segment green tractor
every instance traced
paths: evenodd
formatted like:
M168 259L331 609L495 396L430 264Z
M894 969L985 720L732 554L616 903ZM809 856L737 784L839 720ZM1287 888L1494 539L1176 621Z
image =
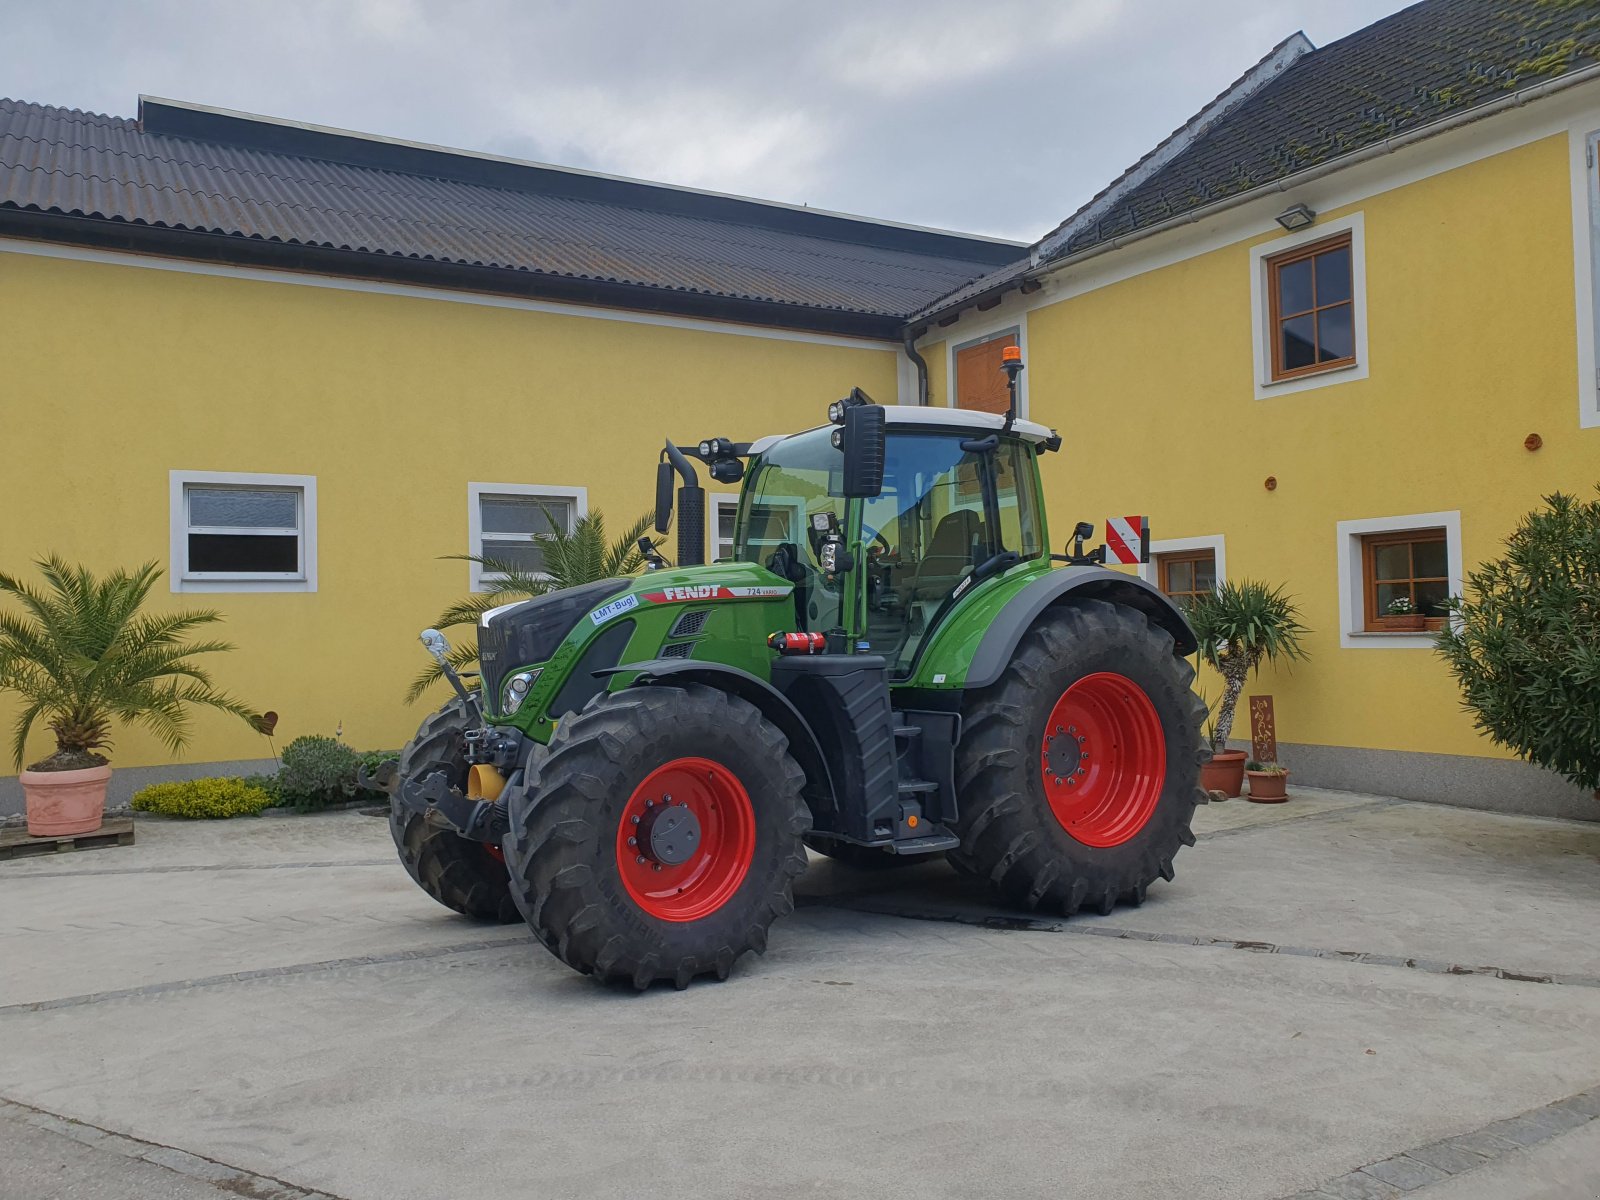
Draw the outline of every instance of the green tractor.
M1061 448L1059 434L1014 416L1019 357L1006 359L1013 402L1007 415L922 407L880 407L858 390L830 406L826 426L746 444L713 437L685 450L667 442L657 476L657 528L664 532L677 500L677 566L669 566L648 538L644 574L574 587L486 612L478 628L481 680L471 691L446 667L457 698L427 719L401 755L364 782L391 795L391 829L405 869L438 902L477 920L527 922L540 941L575 970L643 989L658 980L724 979L745 951L764 951L771 922L793 909L792 886L812 850L857 868L886 868L942 853L960 872L988 881L1007 904L1067 913L1139 902L1192 838L1204 709L1191 690L1194 637L1179 609L1142 579L1104 567L1108 548L1084 549L1096 527L1080 522L1069 555L1049 553L1037 457ZM705 563L705 497L692 459L723 484L742 480L731 559ZM1107 524L1114 557L1148 556L1148 528L1137 518ZM431 629L422 640L442 663L445 640Z

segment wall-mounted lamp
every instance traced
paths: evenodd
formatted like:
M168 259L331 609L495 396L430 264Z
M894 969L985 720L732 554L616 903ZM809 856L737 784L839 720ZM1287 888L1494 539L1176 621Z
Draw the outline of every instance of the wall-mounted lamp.
M1317 214L1305 204L1296 204L1274 218L1284 229L1291 232L1306 228L1313 224Z

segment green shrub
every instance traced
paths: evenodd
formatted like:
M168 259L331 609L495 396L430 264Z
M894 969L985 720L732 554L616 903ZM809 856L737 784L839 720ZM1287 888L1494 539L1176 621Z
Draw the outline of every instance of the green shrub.
M322 808L351 799L357 792L356 777L361 755L337 739L319 735L306 735L294 739L284 750L278 779L283 802L301 810Z
M247 786L258 788L269 796L273 807L279 806L285 803L280 780L278 774L257 774L244 776L242 780Z
M1466 595L1452 602L1452 619L1441 632L1437 645L1461 687L1465 708L1474 714L1475 724L1493 740L1531 762L1560 773L1576 785L1600 793L1600 500L1583 503L1559 492L1545 498L1546 507L1526 515L1508 539L1503 557L1483 564L1466 579Z
M209 819L256 815L272 805L272 797L261 788L252 786L239 778L204 778L193 780L155 784L140 790L132 798L132 809L175 817Z

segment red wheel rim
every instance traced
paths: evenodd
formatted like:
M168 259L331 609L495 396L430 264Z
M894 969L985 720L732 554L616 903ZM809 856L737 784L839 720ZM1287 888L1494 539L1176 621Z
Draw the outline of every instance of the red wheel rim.
M1150 699L1138 685L1118 673L1102 672L1082 677L1067 688L1052 709L1040 739L1044 794L1057 821L1077 841L1100 849L1127 842L1143 829L1153 815L1163 789L1166 765L1166 749L1160 719Z
M630 897L650 916L677 923L698 920L718 910L739 890L753 860L756 840L754 811L747 790L733 773L720 763L697 756L674 759L651 772L634 790L623 810L618 829L616 847L620 877ZM650 835L662 820L676 823L675 851L663 850L663 841Z

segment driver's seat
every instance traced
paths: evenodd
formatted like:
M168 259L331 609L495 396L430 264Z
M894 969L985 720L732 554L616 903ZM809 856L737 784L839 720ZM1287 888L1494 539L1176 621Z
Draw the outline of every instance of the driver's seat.
M927 601L942 601L975 566L977 548L983 543L984 527L981 515L972 509L955 509L940 520L911 582L909 598L912 602Z

